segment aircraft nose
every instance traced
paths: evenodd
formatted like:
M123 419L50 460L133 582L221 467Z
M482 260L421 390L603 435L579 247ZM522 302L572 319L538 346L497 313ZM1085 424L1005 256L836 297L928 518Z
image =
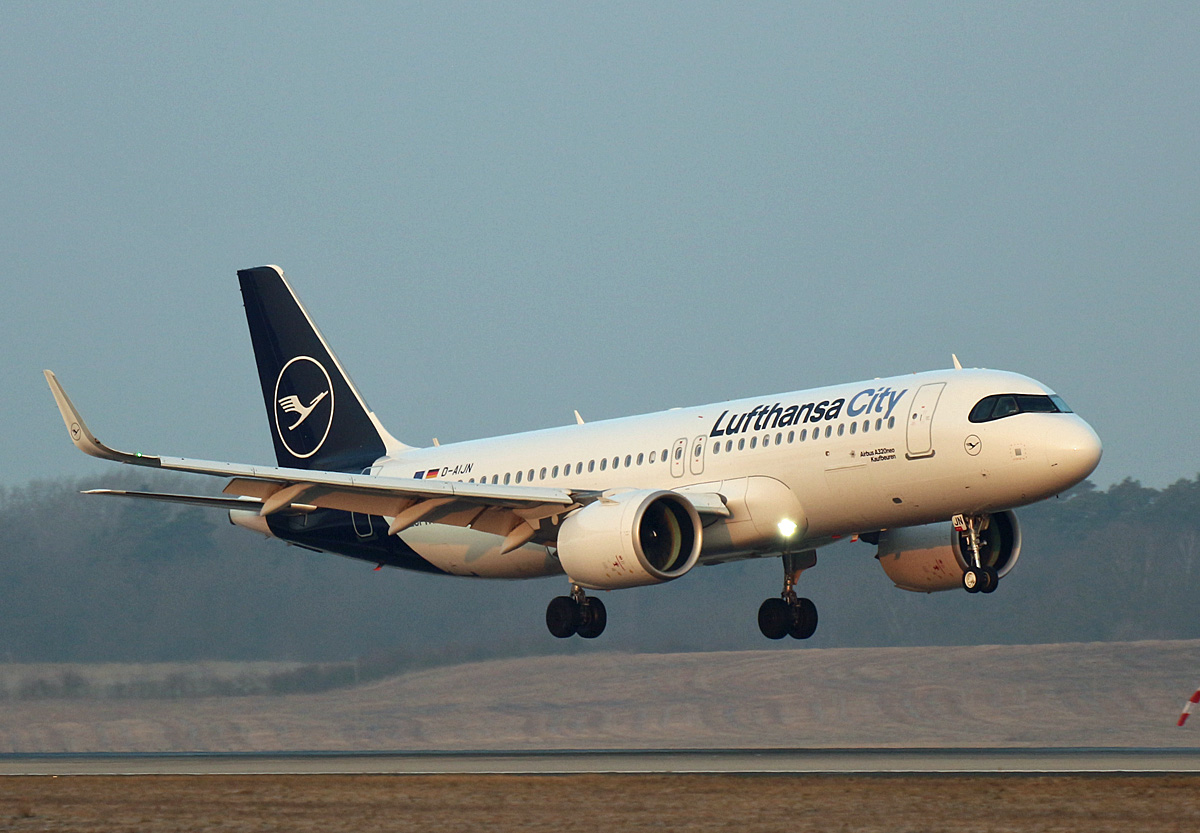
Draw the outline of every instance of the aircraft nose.
M1071 486L1085 479L1095 470L1102 456L1102 445L1098 436L1088 423L1076 417L1057 426L1048 449L1048 456L1051 467L1057 476Z

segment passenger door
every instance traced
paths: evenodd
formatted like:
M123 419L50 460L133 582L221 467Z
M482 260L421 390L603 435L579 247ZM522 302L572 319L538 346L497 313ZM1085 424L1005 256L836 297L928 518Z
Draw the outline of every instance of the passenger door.
M913 459L933 456L935 452L933 447L931 430L934 413L945 383L932 383L921 386L916 393L909 411L910 415L907 426L907 458Z

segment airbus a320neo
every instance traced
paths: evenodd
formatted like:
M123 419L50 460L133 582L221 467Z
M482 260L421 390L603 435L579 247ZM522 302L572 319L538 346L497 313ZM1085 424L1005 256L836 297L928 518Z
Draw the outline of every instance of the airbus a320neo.
M612 590L679 580L698 565L767 557L782 559L783 591L758 609L758 626L769 639L810 637L818 624L815 605L795 592L801 572L815 565L817 548L846 537L870 543L887 576L901 589L924 592L956 589L990 594L1017 563L1022 538L1013 509L1062 492L1090 475L1102 455L1098 436L1057 394L1035 380L1008 372L956 368L748 398L619 419L575 424L487 439L414 448L394 438L371 411L277 266L240 270L238 274L278 465L268 467L119 452L97 441L51 371L45 373L74 444L89 455L136 465L229 478L222 497L102 490L95 492L225 508L234 524L300 546L399 568L474 578L512 579L562 575L567 592L550 601L545 620L553 636L595 638L606 628L606 607L587 590Z

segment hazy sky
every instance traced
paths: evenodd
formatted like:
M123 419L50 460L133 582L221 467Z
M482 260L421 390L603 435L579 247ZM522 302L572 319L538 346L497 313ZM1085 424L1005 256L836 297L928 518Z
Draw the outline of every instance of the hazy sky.
M1200 336L1200 3L626 4L59 4L5 2L0 27L0 265L3 269L0 485L106 470L71 448L40 371L54 368L100 438L122 449L243 462L274 461L234 271L271 262L284 268L374 409L401 440L424 445L571 422L574 407L592 419L947 366L954 351L965 364L1023 371L1059 391L1105 440L1100 486L1131 476L1157 487L1200 472L1196 362Z

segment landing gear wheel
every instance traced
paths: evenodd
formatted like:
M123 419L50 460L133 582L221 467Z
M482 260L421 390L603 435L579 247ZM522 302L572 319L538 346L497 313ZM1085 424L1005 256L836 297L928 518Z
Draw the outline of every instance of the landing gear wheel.
M547 608L546 615L546 624L551 634L557 638L568 638L574 635L579 628L581 618L579 606L570 596L560 596L552 599Z
M780 598L770 598L763 602L758 613L758 622L760 630L765 637L775 640L781 639L787 635L792 624L792 611L787 602Z
M983 569L987 580L981 590L984 593L993 593L997 589L999 580L998 573L994 568L987 567Z
M605 629L607 618L605 606L599 599L592 597L586 597L578 606L580 621L575 632L581 637L587 639L594 639L601 635Z
M962 583L965 590L969 593L977 593L983 590L986 580L986 576L982 568L977 568L971 567L966 569L963 576Z
M788 633L793 639L808 639L814 634L818 623L818 616L815 604L807 598L799 598L790 606L791 618Z

